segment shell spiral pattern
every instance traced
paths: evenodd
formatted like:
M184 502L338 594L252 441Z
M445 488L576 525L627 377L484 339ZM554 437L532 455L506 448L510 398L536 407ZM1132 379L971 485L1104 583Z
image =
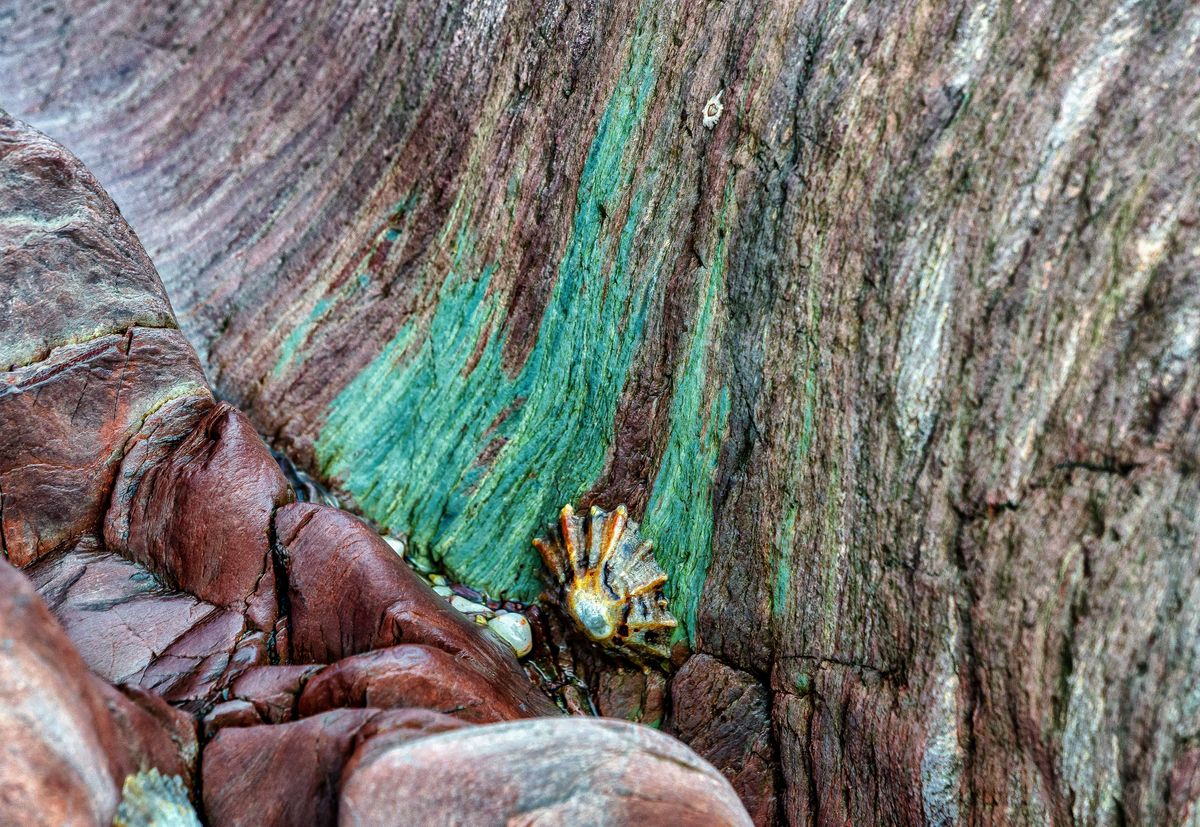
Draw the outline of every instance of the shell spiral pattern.
M668 658L670 637L677 623L661 590L668 578L654 557L652 543L640 535L638 523L630 519L625 505L611 513L592 506L586 518L576 514L569 504L561 510L558 524L548 537L533 541L543 560L552 581L551 597L570 617L578 628L593 642L619 651L637 662Z

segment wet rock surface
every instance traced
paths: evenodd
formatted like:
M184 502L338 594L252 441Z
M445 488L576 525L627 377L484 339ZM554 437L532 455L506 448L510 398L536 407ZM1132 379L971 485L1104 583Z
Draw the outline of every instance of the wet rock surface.
M139 442L127 458L113 496L115 501L105 520L105 543L204 601L244 613L250 627L271 632L278 614L270 541L270 521L275 508L292 499L284 477L263 442L245 417L227 404L219 404L206 411L180 441L154 435ZM163 455L155 448L170 442L170 451ZM193 410L182 414L186 422Z
M264 824L295 825L333 824L337 819L342 773L360 741L377 734L398 729L410 739L463 726L458 720L424 711L385 712L373 709L338 709L299 721L277 725L222 729L205 749L203 769L204 811L213 827L238 827ZM390 811L393 822L399 813L406 813L406 807Z
M0 374L0 488L3 498L3 546L10 561L21 567L46 554L68 548L89 532L95 533L106 506L127 441L139 430L144 419L168 399L207 390L194 352L178 330L132 328L126 333L102 335L84 342L62 345L41 361Z
M340 707L367 707L390 709L415 707L439 711L472 723L490 723L529 717L535 714L530 705L515 702L467 662L443 650L417 644L405 644L347 657L311 676L299 699L298 710L301 717Z
M0 242L34 252L4 258L0 275L19 269L0 289L0 339L13 363L0 377L0 552L0 715L0 823L106 825L112 824L310 825L395 822L397 812L416 823L499 823L532 807L545 816L605 818L607 823L669 818L699 824L741 824L746 820L726 782L690 750L658 733L567 718L530 682L510 645L451 606L362 520L330 506L297 503L269 450L239 410L213 399L194 353L175 326L153 268L104 192L69 155L36 133L0 113ZM409 748L461 732L479 732L459 751L452 741L412 754L420 778L395 768ZM428 786L434 781L475 788L456 804ZM494 754L500 771L481 781L478 754ZM42 265L67 268L50 279L38 293ZM553 769L555 751L564 749L565 764ZM592 793L572 791L582 777ZM60 318L47 306L61 298Z
M114 683L139 685L172 700L205 699L226 686L235 666L267 661L262 635L254 636L241 614L200 601L191 594L166 586L139 564L108 552L76 550L35 565L27 572L93 671Z

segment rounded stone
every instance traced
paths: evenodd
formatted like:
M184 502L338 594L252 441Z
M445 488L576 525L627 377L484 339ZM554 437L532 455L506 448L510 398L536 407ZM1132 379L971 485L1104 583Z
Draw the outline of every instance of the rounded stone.
M450 599L451 605L456 609L464 614L475 615L477 614L489 617L494 615L494 612L486 606L467 599L457 595Z
M518 613L512 612L497 616L488 621L488 627L498 636L511 646L519 658L523 657L531 651L533 639L530 625L524 616Z

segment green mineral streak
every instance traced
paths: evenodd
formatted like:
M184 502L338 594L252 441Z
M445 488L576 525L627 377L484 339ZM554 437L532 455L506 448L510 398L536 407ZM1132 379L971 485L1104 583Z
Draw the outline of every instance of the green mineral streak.
M325 296L317 300L307 317L288 334L281 347L279 357L273 369L273 376L280 377L290 365L303 357L302 349L323 316L341 300L354 292L368 289L371 279L362 269L383 243L395 245L404 235L412 218L411 210L416 201L416 195L410 193L395 203L386 225L377 232L375 241L361 258L357 278L336 294Z
M451 267L437 292L432 316L405 325L371 364L333 401L315 448L322 473L339 480L364 512L391 531L407 535L414 550L443 562L452 573L495 594L532 600L540 589L540 561L529 544L564 504L586 492L602 469L610 444L617 405L640 341L653 285L663 260L631 262L633 241L648 231L666 236L668 226L645 226L649 193L656 191L653 173L637 183L627 153L636 154L637 134L656 80L651 35L640 30L632 46L629 64L600 121L582 173L571 239L529 357L515 377L503 370L498 298L488 290L496 267L473 264L476 238L467 228L470 209L462 194L442 238L451 245ZM628 197L630 206L618 230L610 223Z
M843 504L844 496L841 486L841 468L834 462L828 472L828 483L826 487L826 506L820 540L824 558L823 563L822 608L824 644L829 647L835 639L837 619L842 615L837 610L845 569L845 550L842 540L841 523L844 513Z
M771 598L771 610L773 616L778 617L784 614L788 605L791 586L791 568L776 559L775 576ZM798 509L795 505L791 505L781 523L781 528L778 534L778 548L782 550L790 550L794 543Z
M803 392L800 431L791 460L792 483L788 490L801 490L801 475L807 466L813 445L815 430L815 414L818 402L817 370L819 355L817 335L820 319L820 310L815 280L810 283L807 295L807 325L803 363L801 369L803 377ZM774 558L775 577L771 597L771 610L774 617L784 616L792 600L791 595L794 546L800 504L792 500L783 510Z
M703 291L686 356L672 402L668 443L655 482L644 523L644 532L656 542L657 557L669 576L665 591L679 625L677 637L685 637L694 648L697 606L711 560L713 517L712 489L720 445L727 425L730 403L728 388L721 386L706 414L706 377L710 375L708 355L716 334L714 321L726 264L725 220L733 195L732 177L727 181L715 248L699 288Z
M302 344L306 341L317 322L333 304L333 300L327 297L320 300L316 303L306 319L294 328L285 340L282 346L279 358L273 370L273 375L277 377L283 374L286 369L299 355L299 350Z

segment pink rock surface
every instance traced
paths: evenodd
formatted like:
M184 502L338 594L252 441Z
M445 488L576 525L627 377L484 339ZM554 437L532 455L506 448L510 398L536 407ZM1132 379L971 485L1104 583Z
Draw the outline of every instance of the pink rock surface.
M578 824L599 825L684 824L694 827L752 824L732 787L714 768L677 741L654 730L625 722L579 718L558 718L473 727L398 744L365 742L351 761L342 784L339 824L363 827L391 825L400 811L408 823L489 827L508 824L543 825Z

